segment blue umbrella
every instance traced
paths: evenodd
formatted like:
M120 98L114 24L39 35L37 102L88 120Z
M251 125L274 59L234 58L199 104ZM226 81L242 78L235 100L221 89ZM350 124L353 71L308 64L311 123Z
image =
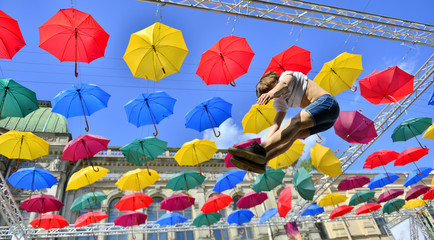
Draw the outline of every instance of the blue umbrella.
M277 208L273 208L266 210L262 215L260 218L260 219L259 223L262 224L267 221L271 218L277 214L278 210Z
M389 173L381 173L372 178L369 184L368 183L368 188L371 189L379 188L392 183L396 181L399 177L397 174Z
M180 214L175 212L171 212L169 213L165 213L155 222L161 226L164 225L173 225L187 221L187 218Z
M409 174L406 178L403 185L406 187L415 184L424 178L428 176L433 169L434 168L428 167L421 167L417 169L409 173Z
M428 103L428 105L434 105L434 90L433 92Z
M227 102L222 99L218 97L214 97L203 102L198 105L193 109L186 114L185 118L186 122L185 124L186 128L191 128L201 132L206 129L212 128L216 137L220 137L220 131L217 136L214 128L217 127L227 119L231 117L231 112L232 104Z
M214 186L213 191L220 193L221 193L226 190L234 188L236 184L242 182L246 174L246 172L242 170L236 169L234 169L227 172L226 172L220 176L218 178L215 185Z
M324 208L320 206L317 205L317 204L313 204L310 206L305 210L301 216L313 216L324 212Z
M89 132L89 127L86 116L89 116L95 112L103 108L106 108L110 95L104 91L96 85L92 84L78 84L66 90L62 91L55 96L53 100L53 106L52 111L61 114L67 118L77 116L84 115L86 123L86 131Z
M248 222L253 218L254 214L250 210L246 209L238 209L230 213L227 219L227 221L229 224L233 224L234 223L238 225L241 225Z
M158 131L156 125L165 118L173 114L173 110L176 99L172 98L166 93L162 91L157 91L152 93L144 93L140 95L136 98L128 102L124 107L127 115L128 121L138 127L146 125L153 124L156 132L153 136L158 136Z

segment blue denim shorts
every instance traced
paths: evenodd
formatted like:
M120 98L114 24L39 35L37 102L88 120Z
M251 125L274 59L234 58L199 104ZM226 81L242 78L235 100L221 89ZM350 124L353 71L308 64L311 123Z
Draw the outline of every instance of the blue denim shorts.
M303 109L311 115L315 122L314 126L310 128L311 135L316 133L325 131L333 126L339 115L340 111L339 105L336 100L333 96L329 94L325 94L316 99L316 100L305 108Z

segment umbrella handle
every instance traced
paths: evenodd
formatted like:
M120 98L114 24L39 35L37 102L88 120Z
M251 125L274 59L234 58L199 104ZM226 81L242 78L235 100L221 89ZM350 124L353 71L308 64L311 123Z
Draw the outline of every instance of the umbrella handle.
M90 158L87 158L90 164L91 165L94 172L99 172L99 168L97 167L96 169L95 167L91 161Z
M79 89L77 90L81 105L82 106L83 114L85 120L86 126L85 131L88 132L89 130L89 125L87 120L86 113L82 97L80 92Z
M231 81L233 82L230 82L230 85L233 87L237 86L236 85L235 81Z
M353 92L356 92L357 90L357 86L355 85L353 85L352 88L349 89ZM354 88L354 89L353 90L353 88Z
M18 157L17 162L16 169L15 170L11 169L11 173L13 173L17 171L19 166L20 159Z
M220 132L219 130L217 135L213 125L211 117L209 113L206 105L205 104L205 109L207 113L208 117L210 121L211 126L213 130L215 136L218 137L220 136Z
M75 77L78 77L77 65L77 61L75 61Z
M156 132L152 134L156 137L158 135L158 131L156 126L154 122L154 127Z
M214 128L213 129L214 134L217 138L218 137L221 135L220 131L216 131L219 133L217 135L216 132Z
M320 141L316 141L317 143L321 143L323 140L318 133L317 135L316 133L317 137L321 140Z

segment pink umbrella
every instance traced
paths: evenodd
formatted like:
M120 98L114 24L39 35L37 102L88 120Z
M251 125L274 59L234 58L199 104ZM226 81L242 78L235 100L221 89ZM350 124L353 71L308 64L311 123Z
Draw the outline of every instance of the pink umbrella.
M257 193L254 191L253 191L246 193L244 196L239 199L237 203L236 203L239 208L251 208L256 206L264 202L268 198L267 194L263 192Z
M362 187L370 182L370 180L368 177L360 175L353 175L348 177L347 177L340 182L338 186L338 190L340 191L349 190L356 188Z
M143 224L146 222L147 216L146 214L138 212L130 211L129 211L120 216L114 220L114 224L117 225L125 227Z
M400 189L392 189L385 192L384 192L378 197L377 202L378 203L386 202L399 196L403 194L404 194L404 190Z
M334 125L334 129L336 134L349 143L366 144L373 140L377 135L374 124L374 122L357 111L340 111L339 116Z
M256 141L259 144L261 144L261 139L259 138L256 138L252 139L245 141L239 143L232 146L235 147L244 148L249 146L254 142ZM228 153L224 159L227 168L228 167L236 167L230 162L230 158L232 157L232 154Z
M194 198L182 193L178 194L176 194L169 197L162 201L160 207L162 209L170 211L176 211L183 210L191 206L195 203L195 198Z
M64 205L62 202L55 197L51 195L39 194L40 195L35 195L31 197L31 199L28 198L24 200L20 207L28 212L47 213L47 212L56 211L60 210Z
M406 193L405 200L409 200L414 199L427 192L430 188L428 186L422 185L418 185L412 188Z

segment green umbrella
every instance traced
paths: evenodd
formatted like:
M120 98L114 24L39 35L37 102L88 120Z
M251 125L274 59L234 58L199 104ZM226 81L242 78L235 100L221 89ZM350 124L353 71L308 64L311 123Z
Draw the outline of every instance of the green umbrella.
M210 226L220 220L221 216L219 213L211 213L205 214L201 212L201 213L198 214L193 221L193 225L200 227L204 225L206 226Z
M349 206L355 206L361 203L366 202L374 197L375 193L374 191L359 191L351 197L349 202Z
M405 141L418 135L422 134L426 129L432 125L432 118L425 117L422 117L418 118L412 118L402 122L399 126L395 128L392 134L392 138L393 142L401 141ZM416 139L421 147L423 147L422 146L417 138Z
M36 93L29 89L23 86L11 79L0 78L0 117L24 117L28 114L39 108L38 102L36 97Z
M137 139L121 148L120 149L126 158L128 162L135 164L139 166L155 159L161 154L166 151L167 147L167 142L166 142L155 137L147 137L143 139Z
M197 171L184 171L173 175L169 180L166 186L166 187L171 189L175 191L180 190L188 190L193 188L202 184L205 179L205 176L204 176Z
M386 203L383 207L383 213L387 213L389 214L394 212L397 211L402 208L402 207L405 203L405 200L403 199L398 199L394 198L396 199L392 199L387 202Z
M72 204L70 210L73 211L79 211L90 207L96 205L107 198L107 195L101 192L95 192L94 194L91 192L83 195L76 199ZM94 196L95 193L95 198ZM96 201L95 199L96 196Z
M313 200L314 192L315 194L315 189L313 181L311 175L307 172L305 168L301 167L303 168L296 169L298 170L294 173L294 176L293 181L295 188L301 197L306 200Z
M281 184L285 174L282 169L278 169L276 170L272 168L268 169L267 169L265 173L261 174L258 175L253 184L252 189L256 192L258 193L262 191L269 191L273 189L277 186Z

